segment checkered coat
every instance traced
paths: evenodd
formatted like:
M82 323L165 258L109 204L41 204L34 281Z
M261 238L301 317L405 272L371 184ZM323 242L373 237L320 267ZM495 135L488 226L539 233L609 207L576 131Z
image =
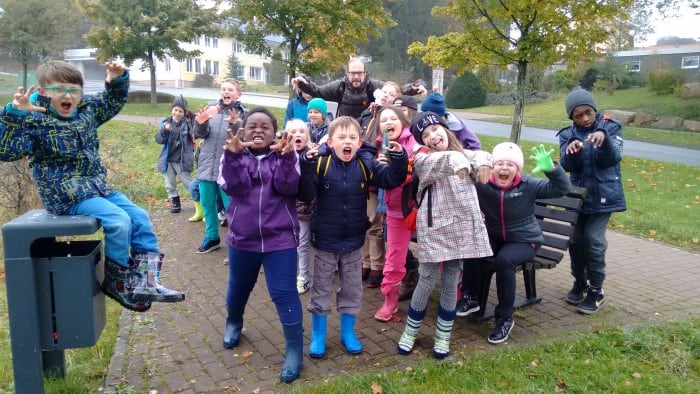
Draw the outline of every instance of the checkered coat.
M421 203L417 218L418 260L422 263L437 263L450 260L486 257L492 255L487 233L481 214L474 182L471 177L460 179L455 173L462 169L468 169L470 173L479 166L488 164L488 153L481 151L448 151L427 153L425 149L420 149L414 155L414 170L420 179L418 198ZM423 192L425 188L430 188L424 195Z

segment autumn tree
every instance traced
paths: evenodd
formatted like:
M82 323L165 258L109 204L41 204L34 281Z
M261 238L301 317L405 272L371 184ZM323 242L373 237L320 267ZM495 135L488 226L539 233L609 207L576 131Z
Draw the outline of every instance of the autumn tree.
M561 60L571 65L590 61L599 56L594 44L605 41L610 33L605 27L613 22L627 17L626 11L633 0L511 0L507 1L473 0L455 0L446 5L433 8L432 13L435 17L453 18L460 21L460 31L451 32L441 36L430 36L425 43L415 42L409 46L409 53L422 56L423 61L434 67L456 65L459 73L495 65L503 68L514 65L517 69L517 82L516 101L510 140L517 143L520 138L524 108L525 89L528 67L532 65L545 67Z
M9 55L21 65L23 74L22 86L27 88L27 75L29 65L51 57L63 59L63 51L78 39L75 28L82 16L78 10L74 0L56 0L48 7L45 0L0 0L0 7L4 11L0 19L0 47L4 48Z
M276 60L282 61L289 76L293 77L299 71L312 75L338 69L347 62L349 55L356 54L356 46L360 43L366 43L369 36L378 36L381 30L394 24L390 14L383 8L381 2L370 0L359 0L339 2L323 0L231 0L231 15L238 22L232 26L231 34L244 44L248 51L270 55ZM284 56L278 51L273 52L264 38L269 35L275 35L283 38L279 46L289 53Z
M168 57L181 61L201 55L200 51L183 49L182 44L193 41L195 37L203 35L220 36L222 31L218 23L220 19L215 6L208 8L199 7L193 0L79 0L88 16L98 24L91 28L87 36L88 43L99 49L98 59L102 61L114 58L121 58L129 67L137 58L143 61L143 69L150 70L151 105L156 106L156 60L164 61Z

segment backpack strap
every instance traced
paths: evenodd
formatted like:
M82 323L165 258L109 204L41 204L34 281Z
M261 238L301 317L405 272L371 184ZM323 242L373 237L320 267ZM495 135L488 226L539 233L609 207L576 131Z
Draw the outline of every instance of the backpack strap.
M330 166L331 159L331 155L319 156L317 162L316 171L317 175L325 176ZM365 183L368 183L373 177L373 172L369 171L363 161L358 156L357 159L361 169Z

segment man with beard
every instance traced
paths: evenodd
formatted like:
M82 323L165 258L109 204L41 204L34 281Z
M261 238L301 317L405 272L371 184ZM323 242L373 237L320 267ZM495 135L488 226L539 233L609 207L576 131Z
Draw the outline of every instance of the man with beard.
M385 82L367 77L366 65L357 57L352 57L347 64L345 77L321 86L318 86L303 75L298 76L292 79L293 86L315 97L320 97L327 101L333 101L338 103L336 116L350 116L356 119L360 117L361 113L374 101L374 91L383 87ZM423 97L428 93L424 85L417 83L402 86L402 93L408 95L415 95L419 94Z

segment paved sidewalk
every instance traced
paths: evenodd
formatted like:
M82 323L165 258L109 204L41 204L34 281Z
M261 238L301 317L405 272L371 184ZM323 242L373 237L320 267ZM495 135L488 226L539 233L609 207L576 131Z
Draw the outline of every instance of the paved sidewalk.
M203 223L188 223L187 218L193 213L191 203L185 201L182 213L175 215L162 208L152 211L153 220L167 264L163 272L163 281L166 286L186 292L187 301L175 304L154 303L150 312L142 314L125 311L121 314L120 331L106 381L105 392L128 387L139 393L176 393L269 392L280 391L289 386L278 383L284 349L283 335L274 305L269 298L262 272L247 307L241 344L231 351L222 347L228 267L222 263L227 253L226 248L201 256L194 252L203 234ZM587 331L607 325L631 327L677 319L700 317L700 255L614 232L608 232L609 247L605 305L603 311L591 316L579 314L562 299L572 283L566 258L556 269L538 271L538 292L543 298L543 303L515 311L516 325L507 344L490 346L485 339L492 323L472 323L459 317L454 328L451 349L453 354L484 350L497 350L565 337L573 330ZM357 372L402 369L427 359L431 360L437 296L432 299L414 353L409 356L397 356L396 344L405 323L379 323L372 317L383 301L379 289L365 289L363 309L358 318L357 331L365 349L363 355L348 356L339 344L338 313L330 314L327 343L327 358L320 360L304 357L302 375L293 385L308 385L327 378ZM305 353L308 349L311 316L305 311ZM409 300L399 304L399 314L405 318ZM518 294L523 295L522 280L518 278ZM308 293L301 296L304 308L308 303Z

